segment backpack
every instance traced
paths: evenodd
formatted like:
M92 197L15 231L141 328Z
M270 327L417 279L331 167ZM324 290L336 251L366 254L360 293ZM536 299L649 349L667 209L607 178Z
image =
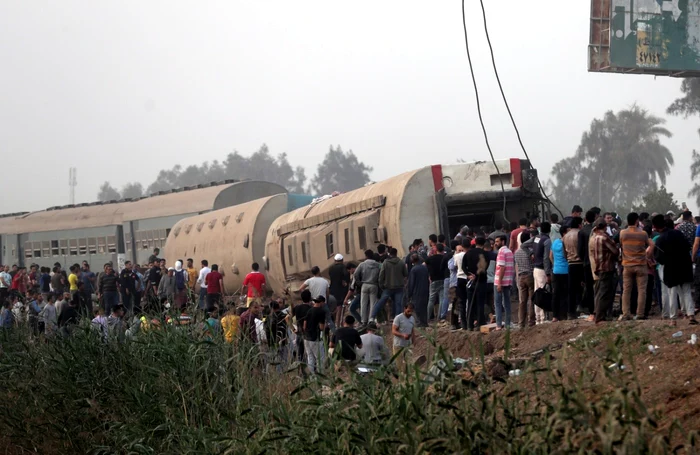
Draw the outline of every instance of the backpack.
M186 271L183 270L179 271L175 271L174 276L175 274L175 277L176 287L178 291L184 290L186 281L184 275L185 277L185 272Z

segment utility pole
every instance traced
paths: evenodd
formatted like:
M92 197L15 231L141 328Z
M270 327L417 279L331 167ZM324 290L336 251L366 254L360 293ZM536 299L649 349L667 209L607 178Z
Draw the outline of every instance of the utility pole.
M77 168L71 167L69 170L69 186L70 190L69 195L69 203L74 206L75 202L75 188L77 185Z

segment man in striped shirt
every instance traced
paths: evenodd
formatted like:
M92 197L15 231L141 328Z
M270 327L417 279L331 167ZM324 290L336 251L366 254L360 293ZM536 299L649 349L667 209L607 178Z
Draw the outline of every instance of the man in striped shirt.
M514 270L515 269L513 252L507 247L507 237L504 235L495 238L495 247L498 252L496 262L496 268L494 280L494 285L496 289L495 299L497 331L502 328L503 308L505 311L505 327L509 330L511 323L511 307L510 292L513 282Z
M648 276L648 269L647 258L653 254L654 245L647 233L638 227L638 221L639 217L634 211L627 216L628 227L620 232L620 241L622 252L623 280L622 313L619 320L629 320L633 318L630 312L632 291L635 281L637 286L637 309L635 319L646 319L644 312L646 300L646 288Z
M607 224L602 217L596 223L589 242L589 255L594 282L594 289L595 323L604 322L608 308L612 305L615 293L615 268L619 253L617 246L607 234Z

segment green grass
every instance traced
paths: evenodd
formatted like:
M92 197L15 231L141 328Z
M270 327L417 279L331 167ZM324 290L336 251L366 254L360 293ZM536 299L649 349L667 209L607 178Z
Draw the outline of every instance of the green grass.
M577 343L576 352L587 352L599 366L571 377L562 372L568 349L556 361L547 355L540 363L526 365L523 376L495 381L479 373L468 379L449 368L441 368L437 378L427 373L435 365L452 365L451 356L435 345L434 356L422 368L411 367L397 374L387 368L371 376L329 374L304 382L294 370L281 375L265 373L261 356L250 346L234 346L221 342L202 341L195 331L168 329L140 334L138 339L127 343L104 345L88 327L82 327L69 339L46 343L30 343L21 331L2 341L0 360L0 424L5 441L14 448L40 453L310 453L314 454L455 453L669 453L683 444L687 450L697 450L697 434L676 424L664 433L658 429L658 417L644 405L634 374L606 368L615 361L632 366L644 337L618 331L599 334L599 343L591 347L587 338ZM483 354L472 356L483 364Z

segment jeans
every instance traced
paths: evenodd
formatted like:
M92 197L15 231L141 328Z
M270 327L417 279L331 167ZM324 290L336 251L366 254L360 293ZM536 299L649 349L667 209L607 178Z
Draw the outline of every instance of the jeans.
M403 288L399 288L395 289L384 289L382 292L381 297L373 306L370 318L372 319L376 319L378 313L384 306L389 298L391 298L393 307L393 315L394 317L402 313L403 309Z
M595 295L594 303L595 305L595 321L598 322L604 321L606 317L608 309L612 306L614 300L617 283L615 279L615 272L606 272L599 274L599 279L595 281L594 285Z
M375 304L377 300L378 285L370 283L363 283L361 290L361 307L362 323L365 324L369 323L370 310Z
M450 288L449 283L449 279L443 279L443 298L440 305L439 310L439 314L438 316L439 320L445 320L447 317L449 306L449 290Z
M323 340L315 341L304 340L304 348L307 358L307 364L312 374L322 371L325 361L325 348Z
M457 294L459 309L459 314L460 324L463 329L465 329L468 327L467 320L467 286L468 280L466 279L459 278L457 285Z
M532 273L525 273L518 276L519 306L519 323L521 328L525 328L526 324L531 326L535 324L534 299L534 279Z
M623 317L630 317L632 288L636 280L638 294L636 315L644 316L644 311L646 300L646 288L648 277L647 265L641 266L625 266L623 270L623 284L622 307Z
M511 302L510 298L511 286L502 286L499 293L496 287L495 298L495 303L496 323L498 328L502 327L503 317L503 310L505 310L505 324L506 328L509 328L511 324Z
M126 291L123 290L121 293L121 299L126 311L126 314L131 314L133 306L132 305L132 295L131 293L127 295Z
M575 319L577 315L577 310L582 304L583 293L585 284L585 276L583 264L569 264L568 285L568 308L567 312L570 319Z
M119 304L119 293L116 291L104 291L103 294L103 303L106 315L111 314L113 307Z
M349 307L349 312L356 320L359 324L362 320L362 319L361 315L356 311L360 308L361 299L361 295L359 293L355 293L354 297Z
M568 292L569 274L552 274L552 308L553 317L561 320L566 318L568 312L570 300Z
M487 290L488 283L479 283L475 281L467 290L467 297L469 309L467 316L467 329L473 329L486 323L485 319L484 310L486 302L488 289Z
M439 309L441 303L444 299L444 284L445 280L436 280L430 283L428 305L427 309L428 313L428 323L432 319L434 319L434 310L436 303Z
M199 293L199 301L198 308L203 311L206 307L207 290L206 287L201 287Z

